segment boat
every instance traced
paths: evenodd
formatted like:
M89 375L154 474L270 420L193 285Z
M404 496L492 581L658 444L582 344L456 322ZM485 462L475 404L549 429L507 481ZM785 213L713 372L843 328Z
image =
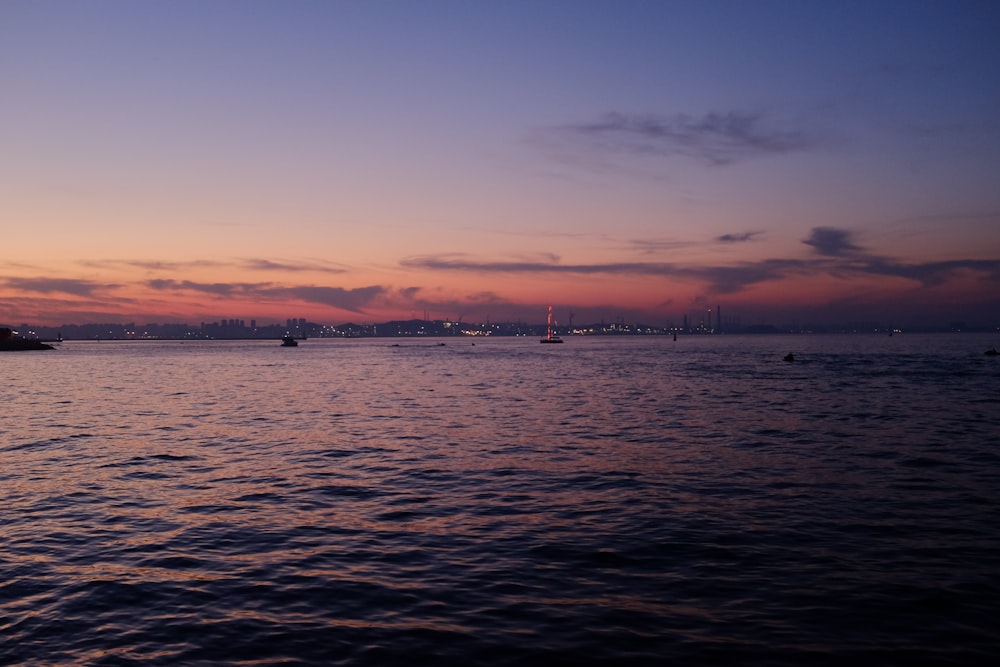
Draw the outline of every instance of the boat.
M547 337L542 339L539 342L551 344L558 343L563 343L563 340L556 335L553 334L552 327L552 306L548 306L547 329Z
M282 337L282 342L281 346L286 347L297 347L298 343L292 335Z
M985 355L988 356L998 356L998 354L1000 354L995 347L993 347L985 351Z

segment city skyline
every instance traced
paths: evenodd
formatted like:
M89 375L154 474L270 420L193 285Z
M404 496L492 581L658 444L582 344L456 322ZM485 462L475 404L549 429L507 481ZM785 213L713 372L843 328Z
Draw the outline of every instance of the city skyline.
M55 340L158 340L204 339L209 340L307 338L510 336L547 336L548 322L524 321L464 321L452 319L413 319L376 322L316 322L303 318L290 318L280 321L229 318L196 323L180 322L112 322L66 323L56 326L0 323L0 330L6 329L17 338ZM860 320L831 323L793 320L769 322L757 319L746 320L739 314L722 318L718 310L686 313L681 319L662 326L622 318L589 322L574 321L572 312L567 320L552 319L551 329L556 335L585 336L661 335L691 334L695 335L826 334L889 335L908 333L997 333L1000 325L978 325L960 321L913 327L900 327L893 323Z
M877 322L898 327L1000 326L1000 121L1000 45L993 34L1000 8L992 2L662 2L514 2L495 5L437 0L427 3L111 2L92 5L67 2L6 3L0 7L0 131L6 157L0 164L0 322L55 326L75 322L283 320L290 311L316 322L380 322L420 317L473 322L543 321L548 305L580 322L629 321L661 326L720 307L749 324Z

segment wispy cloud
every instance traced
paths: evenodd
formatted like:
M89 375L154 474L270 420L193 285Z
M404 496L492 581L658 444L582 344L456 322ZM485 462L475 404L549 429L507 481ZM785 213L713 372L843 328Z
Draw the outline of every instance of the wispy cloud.
M49 278L41 277L35 278L11 277L3 279L4 285L17 290L44 294L61 293L84 297L88 297L99 291L119 287L119 285L111 283L100 283L87 280L59 278Z
M690 248L698 244L697 242L672 240L668 239L634 239L627 242L626 247L631 250L637 250L644 254L652 255L664 252L670 252Z
M351 289L336 287L309 285L282 286L267 282L263 283L222 282L206 283L184 280L156 279L145 282L146 286L156 291L191 291L226 297L271 300L294 300L325 305L354 312L362 312L365 306L384 293L387 289L379 285Z
M40 266L26 263L0 259L0 266L11 269L14 269L20 271L39 271L43 269Z
M269 287L272 283L227 283L221 282L207 283L185 280L179 281L171 279L154 279L145 281L145 286L158 291L192 291L222 296L248 295L258 293L263 289Z
M729 244L750 242L755 240L762 235L762 232L756 231L748 231L750 232L734 233L729 233L718 236L715 240L721 243L727 243Z
M106 259L102 260L82 260L78 262L79 265L94 269L112 269L121 267L138 268L153 271L181 271L202 268L209 268L223 266L222 262L211 260L172 261L150 260L135 260Z
M909 228L914 224L929 224L933 225L975 222L993 222L1000 221L1000 210L986 210L982 211L964 211L918 215L901 218L891 221L890 226Z
M7 325L27 321L50 318L53 313L59 313L63 323L73 323L111 321L121 321L123 317L121 310L123 306L134 311L137 306L145 306L128 299L114 299L113 301L72 297L62 298L51 296L34 296L28 297L5 297L0 304L0 320L4 320Z
M309 285L283 288L275 288L265 291L271 298L286 298L295 299L310 303L316 303L358 313L364 312L364 308L386 292L386 288L378 285L351 289Z
M733 294L757 284L808 275L822 274L843 276L890 276L908 279L926 286L938 285L963 272L983 273L988 280L1000 282L1000 260L982 260L968 259L943 262L909 263L869 254L855 242L850 230L825 227L812 229L811 235L802 242L813 248L818 257L806 258L775 258L718 266L655 262L632 262L577 264L563 264L558 261L493 261L481 260L464 255L433 255L409 258L400 262L404 267L424 270L487 273L511 273L586 275L631 275L704 281L712 292L720 294ZM757 232L749 232L726 242L745 242L751 240Z
M633 239L624 244L628 249L637 250L645 254L655 254L663 252L672 252L694 248L712 248L719 244L737 244L754 242L762 236L764 232L756 231L748 231L739 233L729 233L717 236L709 240L696 241L688 240L660 239Z
M348 269L325 262L312 260L286 261L277 261L261 258L243 259L242 266L248 269L258 271L291 272L312 272L338 274L345 273Z
M791 259L770 259L756 262L750 262L732 266L711 266L688 269L685 275L707 281L713 292L721 294L733 294L753 285L765 282L784 279L794 275L798 275L816 267L807 261Z
M991 281L1000 281L1000 259L966 259L932 262L905 262L869 253L854 240L853 233L848 230L826 227L816 227L803 243L814 248L815 252L831 260L822 265L831 273L835 272L896 277L916 281L925 286L940 285L961 272L972 272L986 274Z
M580 147L601 152L690 158L715 166L723 166L766 155L779 155L806 150L817 143L817 139L798 129L780 128L777 122L760 113L733 110L726 112L712 112L697 116L682 114L669 116L653 114L609 112L592 121L566 125L547 131L545 144L554 142L565 147L566 142L576 143Z
M484 312L497 320L516 320L524 315L525 303L512 301L492 291L482 291L456 296L451 293L447 296L422 288L404 288L393 295L398 298L393 305L399 308L409 308L415 311L425 311L431 319L443 317L462 319L465 313L473 312Z
M1000 260L959 260L908 264L881 258L870 258L864 266L864 271L868 273L904 278L920 282L925 286L933 286L943 284L951 277L961 272L974 272L987 274L990 280L1000 283Z
M102 269L125 267L138 268L150 271L173 272L209 268L228 268L266 272L274 272L295 273L299 272L336 273L344 273L347 269L323 260L277 260L265 258L243 258L224 260L210 260L204 259L181 261L143 260L123 260L119 259L99 260L84 260L79 263L89 268Z
M631 262L580 264L571 264L528 262L489 262L451 256L425 256L404 260L403 265L409 268L486 273L520 273L586 275L627 275L682 279L695 279L709 282L717 293L731 293L753 284L782 278L792 272L803 270L809 263L801 260L769 260L733 266L690 266L671 263L649 262Z
M404 259L399 263L406 268L438 270L471 271L489 273L542 273L587 274L612 273L625 274L662 275L673 273L677 268L670 264L645 262L630 262L599 264L561 264L556 261L541 262L533 261L501 261L487 262L474 260L463 255L432 255Z

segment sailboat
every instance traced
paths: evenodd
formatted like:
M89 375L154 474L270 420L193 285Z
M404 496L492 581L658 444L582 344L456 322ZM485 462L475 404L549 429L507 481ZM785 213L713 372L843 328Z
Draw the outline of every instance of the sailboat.
M552 307L551 304L548 308L547 327L547 336L539 341L542 343L547 343L551 344L556 343L563 343L563 340L556 335L553 334L552 327Z

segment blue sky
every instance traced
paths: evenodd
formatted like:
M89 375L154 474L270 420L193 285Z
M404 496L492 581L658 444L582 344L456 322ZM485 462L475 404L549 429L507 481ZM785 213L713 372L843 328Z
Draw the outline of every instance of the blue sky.
M905 320L988 316L1000 306L1000 76L1000 5L993 2L46 2L0 2L0 139L7 157L0 165L0 219L8 231L0 252L0 322L36 321L309 316L320 321L377 320L427 311L439 317L534 319L549 303L597 318L632 317L663 323L718 301L749 317L869 317L878 314Z

